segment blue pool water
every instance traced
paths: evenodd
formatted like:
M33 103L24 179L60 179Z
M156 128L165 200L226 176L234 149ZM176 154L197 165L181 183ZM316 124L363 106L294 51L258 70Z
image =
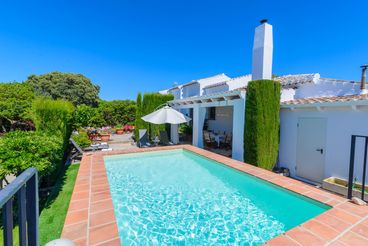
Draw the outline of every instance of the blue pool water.
M329 209L329 207L286 190L208 159L185 150L175 150L140 153L106 157L105 162L116 217L122 244L136 245L145 244L183 244L196 245L219 244L245 244L258 245L280 234Z

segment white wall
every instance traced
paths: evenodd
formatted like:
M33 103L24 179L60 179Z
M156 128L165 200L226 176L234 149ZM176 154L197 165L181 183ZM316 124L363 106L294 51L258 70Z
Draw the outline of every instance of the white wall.
M360 111L355 111L346 107L345 109L330 108L323 111L319 111L311 109L307 110L302 110L296 109L294 112L289 109L282 109L280 115L280 138L279 161L280 166L289 168L292 176L295 176L296 157L297 145L297 126L298 118L303 117L323 117L327 119L326 147L324 177L327 178L332 176L347 179L349 166L351 137L352 134L358 134L368 136L368 111L364 110ZM356 154L356 165L355 172L359 180L361 176L363 146L361 140L357 145Z
M281 100L280 98L281 102L282 102L290 100L293 100L295 95L295 90L290 88L291 89L282 89L281 92Z
M229 91L229 86L226 84L222 84L222 85L210 87L208 88L204 88L203 91L203 95L207 95L217 93Z
M174 100L181 99L181 89L179 88L175 88L177 89L172 89L167 92L171 94L174 96Z
M200 85L199 83L195 83L187 86L183 86L182 89L182 98L184 98L196 96L200 95Z
M193 107L193 140L192 145L199 147L203 147L203 125L206 113L206 108L211 107L229 107L233 108L232 117L232 131L233 135L232 150L232 158L243 162L244 148L244 137L245 105L245 92L242 92L240 99L233 100L227 101L221 101L205 103L186 105L175 106L175 109L182 111L183 110L188 110Z
M244 159L244 137L245 115L245 98L240 98L242 99L234 100L233 105L233 131L232 152L232 158L241 161L245 160Z
M358 94L360 93L360 87L359 83L343 82L335 82L325 79L321 78L316 84L304 84L299 87L295 92L295 98L321 97L328 96L338 96Z
M208 120L208 128L209 130L213 130L215 132L221 131L222 132L226 131L228 133L232 133L233 123L233 107L231 106L228 106L224 107L216 107L216 120Z

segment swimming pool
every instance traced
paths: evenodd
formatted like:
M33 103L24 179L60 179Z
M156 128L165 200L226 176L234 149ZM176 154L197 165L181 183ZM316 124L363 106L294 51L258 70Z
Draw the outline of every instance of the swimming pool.
M239 242L256 245L264 242L284 232L329 209L330 207L226 166L214 161L188 151L180 149L176 150L158 151L105 157L104 160L112 197L116 219L122 244L130 243L149 244L210 244L217 243L222 244Z

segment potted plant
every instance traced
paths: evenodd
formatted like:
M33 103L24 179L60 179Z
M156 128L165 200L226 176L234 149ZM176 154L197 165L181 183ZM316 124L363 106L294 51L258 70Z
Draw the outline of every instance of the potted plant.
M102 127L99 133L100 137L102 142L106 142L110 140L111 127Z
M132 125L126 124L123 129L124 129L125 132L132 132L134 130L134 126Z
M339 194L346 196L348 192L348 180L347 180L340 178L334 177L330 177L328 178L323 180L322 184L322 188L333 192ZM368 187L366 184L363 190L363 188L361 183L358 183L357 179L355 176L353 183L353 191L352 189L353 196L357 197L361 197L363 191L364 190L365 195L368 195Z
M118 124L115 126L115 130L116 134L120 135L124 133L124 130L122 124Z

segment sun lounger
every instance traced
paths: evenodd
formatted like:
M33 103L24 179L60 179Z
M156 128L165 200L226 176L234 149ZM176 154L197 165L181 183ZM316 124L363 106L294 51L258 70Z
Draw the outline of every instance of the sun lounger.
M72 145L73 149L75 149L75 152L71 155L70 159L72 160L73 159L79 155L83 155L84 152L76 142L71 138L69 140Z
M91 146L83 149L73 140L75 139L70 138L69 140L75 150L75 151L71 156L70 158L71 160L75 158L79 155L83 155L83 153L89 151L106 150L112 150L107 143L92 144Z

